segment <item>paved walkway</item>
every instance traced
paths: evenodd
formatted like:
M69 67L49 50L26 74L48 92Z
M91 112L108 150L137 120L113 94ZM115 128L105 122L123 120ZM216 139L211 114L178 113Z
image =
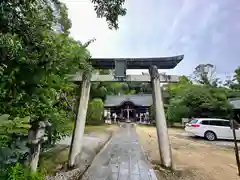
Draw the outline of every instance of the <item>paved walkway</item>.
M150 164L146 160L143 152L139 143L137 134L134 126L130 124L124 124L118 132L114 134L108 145L107 145L95 159L91 166L83 176L82 180L157 180L155 173Z

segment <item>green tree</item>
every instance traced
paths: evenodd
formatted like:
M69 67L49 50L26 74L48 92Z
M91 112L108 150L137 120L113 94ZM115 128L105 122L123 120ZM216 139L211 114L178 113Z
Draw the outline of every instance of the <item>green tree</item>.
M197 85L188 85L190 86L185 86L184 88L177 92L175 92L175 96L170 99L170 103L167 110L167 117L169 122L180 122L181 118L200 117L206 117L225 118L229 118L231 115L232 111L231 107L228 102L227 97L227 93L224 89L218 88L211 88L203 86Z
M194 80L198 83L209 86L217 87L219 80L216 76L216 67L214 65L210 64L201 64L196 67L194 72L193 75Z
M108 23L110 29L118 29L119 25L118 27L119 16L123 16L126 15L126 8L123 7L125 0L90 0L95 4L94 8L96 12L98 17L101 18L105 18Z
M91 97L90 99L100 98L101 99L104 101L106 98L107 93L108 95L108 91L106 87L107 86L105 86L101 83L99 82L95 82L97 83L93 83L91 87L90 95Z
M71 27L71 23L68 17L66 6L58 0L38 0L34 1L30 0L17 0L13 1L3 0L0 3L0 101L0 125L1 129L0 134L1 156L6 152L13 152L17 154L18 139L20 138L20 132L25 137L30 123L37 121L48 119L52 124L52 128L51 139L53 143L69 132L69 126L74 118L74 109L76 109L76 86L66 79L66 74L75 74L80 68L91 72L92 68L88 61L90 54L86 48L93 40L91 40L84 44L69 37L69 30ZM118 28L118 15L125 15L126 11L122 6L124 2L120 0L104 1L92 1L95 5L96 14L100 17L105 17L108 23L110 28ZM6 153L6 160L11 160L11 153ZM6 119L2 118L4 114L10 114ZM100 90L105 93L104 86ZM12 162L6 161L11 165ZM11 167L10 170L16 171ZM24 144L21 140L20 144ZM20 167L16 166L17 170Z
M177 94L181 92L185 89L193 84L191 80L185 76L181 76L179 77L179 81L178 83L170 84L165 85L166 89L166 91L168 94L170 98L172 98L176 96Z
M14 147L18 146L17 142L10 132L18 132L21 123L21 118L28 116L30 117L30 122L48 119L52 124L51 142L54 142L69 132L69 124L74 120L74 114L73 110L76 103L73 99L75 99L75 86L67 81L66 75L74 73L82 69L90 70L91 66L85 61L91 56L84 45L68 37L68 31L70 26L70 22L67 18L66 7L59 2L55 1L15 1L11 3L8 1L0 1L0 20L0 51L1 55L0 60L0 115L5 114L10 114L9 119L13 126L7 126L8 130L1 134L0 140L1 148L6 149L13 146L13 152L18 152ZM0 119L0 124L6 122ZM9 144L3 144L7 139ZM15 138L20 138L19 133Z
M193 82L186 76L183 75L179 77L179 84L193 84Z
M103 118L104 105L102 100L100 99L94 99L90 101L88 107L87 115L86 124L91 125L99 125L104 123Z
M234 71L234 75L232 80L231 78L228 82L227 80L226 84L227 86L234 90L240 91L240 67L239 67Z
M167 121L169 125L171 125L175 122L181 122L181 118L189 117L190 112L190 108L186 106L182 100L178 99L172 99L168 107L166 114Z
M235 70L234 79L235 80L236 80L239 85L240 83L240 66Z

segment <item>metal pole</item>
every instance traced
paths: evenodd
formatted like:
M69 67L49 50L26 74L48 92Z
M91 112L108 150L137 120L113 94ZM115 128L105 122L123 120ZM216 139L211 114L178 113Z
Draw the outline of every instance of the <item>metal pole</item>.
M236 124L234 120L231 121L233 135L234 139L234 143L235 147L234 149L235 149L236 162L238 169L238 174L240 177L240 165L239 152L237 143L236 134L236 130L235 132L236 126Z
M169 140L167 127L164 109L164 106L162 96L162 92L160 84L160 75L156 66L152 66L149 70L151 76L152 90L153 90L152 94L154 107L154 111L156 120L156 126L157 130L158 142L161 160L161 165L166 168L172 168L172 156L170 144Z
M75 163L75 159L76 157L81 151L82 146L83 142L83 138L85 126L87 110L91 84L90 81L90 74L85 73L83 76L83 79L81 87L81 95L80 97L77 115L74 126L71 145L69 155L69 159L68 163L69 167L73 167Z

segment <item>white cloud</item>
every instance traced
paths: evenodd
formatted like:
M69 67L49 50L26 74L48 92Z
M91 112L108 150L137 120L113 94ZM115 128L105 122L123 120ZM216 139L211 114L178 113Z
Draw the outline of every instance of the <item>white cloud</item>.
M173 70L166 72L180 74L190 74L197 65L201 63L211 63L217 66L217 70L222 74L232 72L238 63L238 55L240 50L239 37L239 27L238 22L240 3L236 0L176 0L126 0L127 16L120 18L119 30L109 30L105 19L98 19L94 10L93 5L90 0L63 0L69 9L69 16L72 22L71 36L78 40L85 42L93 38L97 40L88 47L93 57L149 57L172 56L184 53L186 58ZM140 73L141 71L129 71L135 73ZM229 59L232 61L225 61Z
M67 6L68 7L69 17L71 19L72 23L72 27L70 33L70 34L74 39L79 40L84 43L85 42L95 37L96 41L89 46L89 49L91 53L94 57L104 57L113 55L115 52L118 44L117 42L119 38L118 33L120 32L114 31L109 29L105 19L103 19L97 18L93 5L90 0L62 0Z

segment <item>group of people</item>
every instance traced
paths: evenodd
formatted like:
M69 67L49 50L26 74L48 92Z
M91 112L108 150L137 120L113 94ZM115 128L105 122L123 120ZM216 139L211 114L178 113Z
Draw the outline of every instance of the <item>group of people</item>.
M104 118L105 118L105 122L109 124L116 123L118 124L120 122L129 121L139 123L146 124L150 124L150 120L148 112L144 113L136 114L136 117L134 118L129 119L125 117L121 117L120 113L119 115L115 113L107 112L106 111Z

